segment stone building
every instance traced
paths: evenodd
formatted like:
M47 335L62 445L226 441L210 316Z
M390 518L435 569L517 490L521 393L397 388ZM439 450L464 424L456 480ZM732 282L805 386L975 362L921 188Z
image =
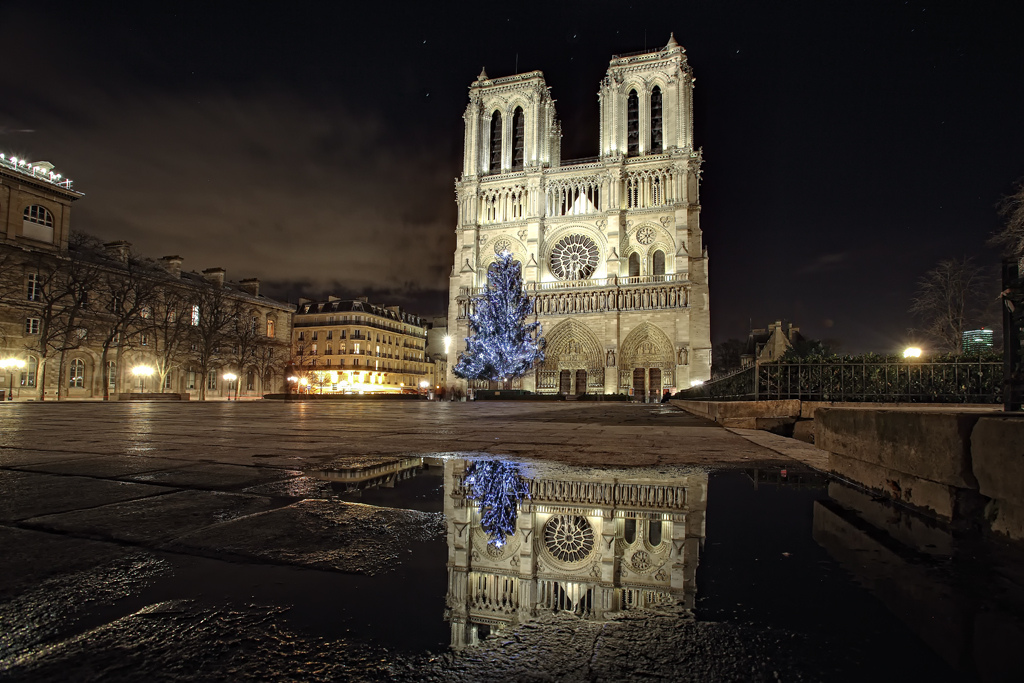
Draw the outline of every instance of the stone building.
M711 377L707 254L700 229L699 181L702 156L693 143L693 77L683 49L672 37L664 48L613 57L599 89L598 157L563 161L560 152L561 129L551 94L540 70L493 79L484 70L469 88L469 104L465 112L464 168L455 188L458 209L457 242L450 284L448 327L455 342L449 353L450 369L465 346L473 300L486 284L487 271L496 254L509 249L523 265L525 289L535 300L535 309L547 341L546 361L523 379L521 387L543 393L631 393L640 397L657 397L664 390Z
M790 323L779 320L772 323L766 328L756 329L751 330L748 337L745 353L741 355L742 367L749 367L761 362L769 362L780 359L788 351L794 349L794 345L800 342L803 338L798 328Z
M258 396L265 391L277 391L283 384L283 362L287 355L292 306L259 295L259 280L227 281L223 269L214 268L198 273L182 271L182 257L170 256L156 261L136 256L127 242L102 243L86 236L71 236L70 205L83 196L47 162L32 163L0 154L0 362L0 389L6 399L70 398L96 399L144 390L148 393L176 393L192 397ZM206 330L207 353L198 352L199 310L214 312L209 306L218 307L217 314L228 316L222 330ZM247 353L232 354L230 350L239 348L229 330L238 321L244 322L247 349L260 350L261 360ZM131 373L133 368L150 370L153 374ZM173 348L163 341L173 336Z
M469 496L466 479L472 460L444 460L444 494L448 547L448 585L446 617L451 624L451 644L455 649L475 644L482 632L529 621L543 612L569 611L585 619L603 620L606 613L641 609L655 605L677 605L692 610L696 594L695 575L704 538L708 477L706 471L668 478L663 474L621 470L586 470L538 464L522 465L530 494L519 503L514 532L495 543L482 528L480 504Z
M317 302L301 299L294 318L292 350L299 390L321 393L395 393L420 391L421 383L433 381L425 354L427 334L424 320L406 312L397 306L381 306L370 303L366 297L346 301L332 295L327 301Z

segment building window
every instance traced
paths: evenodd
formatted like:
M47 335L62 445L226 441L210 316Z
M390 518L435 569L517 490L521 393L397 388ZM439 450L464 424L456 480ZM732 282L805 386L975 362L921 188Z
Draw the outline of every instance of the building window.
M299 341L304 341L304 331L299 331L297 339Z
M39 275L31 272L27 277L27 283L26 296L28 301L39 301L41 296L41 290L40 286Z
M318 344L315 343L311 344L311 355L316 355L317 353L317 345Z
M326 339L328 340L332 340L333 338L333 330L327 330L326 335Z
M246 391L254 391L254 384L255 376L254 371L249 370L246 376Z
M39 363L37 358L30 356L27 359L26 367L20 374L20 385L24 387L35 387Z
M196 390L196 371L192 368L188 368L186 375L186 390Z
M358 354L360 353L360 345L357 341L354 345L354 349L353 353Z
M69 387L74 388L84 388L84 362L80 359L73 359L70 364L69 371Z
M637 92L635 90L631 90L628 95L627 100L627 156L634 156L639 154L639 104Z
M40 318L27 318L25 322L25 335L35 335L39 334L40 328Z
M141 346L148 346L148 335L144 334L143 333L140 337L140 342Z
M327 356L333 355L332 346L329 342L325 348L325 355L329 355Z
M172 379L171 374L169 371L165 376L163 385L164 389L170 389L172 386Z
M199 305L193 305L191 312L191 326L198 326L200 321L200 309Z
M495 111L491 119L489 169L491 173L499 173L501 169L502 124L502 118L500 112Z
M652 262L652 275L656 276L665 274L665 253L660 250L656 250L653 255Z
M108 361L106 364L106 371L107 385L110 389L114 389L116 386L116 363L112 361Z
M53 216L45 207L38 205L31 205L24 210L23 217L23 226L22 233L24 237L39 241L53 243L54 220Z
M512 171L523 170L524 166L524 114L522 108L517 107L513 114L512 168Z
M634 253L630 254L628 261L628 273L630 277L635 277L640 275L640 265L638 253Z
M312 332L311 339L315 341L318 339L318 332L319 331L315 330L313 331Z
M250 331L252 335L256 335L259 327L259 318L256 316L252 316L250 323Z
M329 358L327 358L325 364L327 367L331 366L331 359Z
M272 338L276 336L276 322L273 318L268 318L267 321L266 332L266 336Z
M216 371L212 370L207 374L207 390L217 390L217 375Z
M663 132L662 93L660 87L656 86L652 89L651 98L651 154L663 153Z

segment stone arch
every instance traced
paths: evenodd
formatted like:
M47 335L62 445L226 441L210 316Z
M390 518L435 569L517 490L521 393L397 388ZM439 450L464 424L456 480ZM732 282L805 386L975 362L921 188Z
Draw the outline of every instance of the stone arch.
M645 376L650 377L650 369L660 370L661 380L661 387L652 387L660 393L662 387L674 386L675 357L673 344L669 337L657 326L645 321L630 333L622 343L619 359L620 379L620 387L633 387L634 371L642 368L645 372Z
M571 379L571 393L583 393L590 390L603 394L605 356L597 337L592 330L583 323L570 319L559 323L550 333L545 335L545 360L538 370L538 388L548 393L558 393L560 377L563 371L569 371ZM579 371L586 372L587 387L576 387L577 375Z
M527 254L525 246L518 238L510 234L497 234L487 241L481 250L481 254L480 263L482 267L479 270L484 273L484 280L486 283L486 273L490 265L497 260L497 254L496 247L500 246L499 243L503 240L508 242L509 249L512 253L515 260L519 261L525 267L527 260Z

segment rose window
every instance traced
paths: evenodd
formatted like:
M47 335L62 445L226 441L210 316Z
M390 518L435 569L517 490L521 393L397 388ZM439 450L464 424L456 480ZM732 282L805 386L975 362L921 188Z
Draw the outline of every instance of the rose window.
M494 244L494 254L499 255L505 251L512 251L512 244L510 240L506 238L501 238L496 240Z
M598 246L589 238L582 235L569 235L558 241L552 250L550 260L552 272L558 278L564 280L580 280L589 278L594 272L598 263Z
M652 243L655 236L655 232L653 228L649 226L643 226L637 230L636 237L637 241L642 245L648 245Z
M578 562L589 556L594 547L594 532L589 522L582 516L559 515L551 518L544 527L544 538L545 546L552 556L563 562Z
M651 559L649 554L643 550L639 550L633 554L631 558L631 563L636 570L641 571L645 571L651 567Z

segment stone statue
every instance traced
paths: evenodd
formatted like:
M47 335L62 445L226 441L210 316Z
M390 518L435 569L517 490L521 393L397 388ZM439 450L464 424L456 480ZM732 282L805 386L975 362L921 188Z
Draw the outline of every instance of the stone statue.
M680 347L678 353L678 365L684 365L688 364L688 347Z
M615 354L615 350L608 350L606 356L606 367L614 367L616 363Z

